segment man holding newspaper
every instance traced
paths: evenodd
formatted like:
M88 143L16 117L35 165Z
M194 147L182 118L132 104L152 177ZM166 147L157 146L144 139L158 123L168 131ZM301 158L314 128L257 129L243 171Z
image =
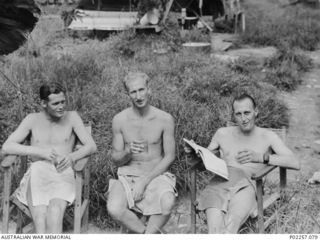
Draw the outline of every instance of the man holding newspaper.
M299 163L292 153L277 135L268 129L258 127L254 124L258 113L254 99L249 95L243 94L234 98L232 105L234 118L237 125L229 127L224 127L217 130L210 143L207 150L213 152L219 149L221 154L221 158L225 161L226 167L221 163L221 159L217 158L209 159L216 164L211 166L216 174L200 195L197 209L205 211L207 217L208 233L237 233L240 227L246 220L249 216L256 202L255 187L251 181L250 176L265 165L275 165L295 169L299 169ZM191 147L204 159L204 155L208 155L207 151L202 149L192 141L185 140L188 144L185 148L186 153L191 153ZM205 163L206 168L209 169L210 164ZM270 154L271 149L275 154Z

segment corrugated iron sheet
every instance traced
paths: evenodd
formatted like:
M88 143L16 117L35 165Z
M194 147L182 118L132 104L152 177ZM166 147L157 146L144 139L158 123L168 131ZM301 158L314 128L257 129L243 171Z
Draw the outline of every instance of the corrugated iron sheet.
M82 10L76 10L76 19L72 21L68 28L74 30L125 30L133 27L136 22L137 12L120 12L104 11Z

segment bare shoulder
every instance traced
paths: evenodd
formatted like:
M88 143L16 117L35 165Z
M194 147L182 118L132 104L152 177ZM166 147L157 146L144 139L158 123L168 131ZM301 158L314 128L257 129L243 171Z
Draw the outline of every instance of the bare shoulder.
M278 143L281 139L279 135L275 132L272 130L271 129L258 127L259 133L260 133L260 137L264 140L269 142L270 144L274 143Z
M276 138L279 136L272 130L267 128L257 127L259 131L260 135L262 135L263 138L274 139L272 138Z
M126 120L129 113L130 108L126 108L128 109L125 109L120 112L113 117L113 125L117 124L118 125L119 125L125 121Z
M25 125L32 127L33 126L38 125L36 124L40 122L39 121L43 120L43 116L41 112L37 113L31 113L26 116L23 121Z
M71 119L75 119L80 117L77 111L66 111L66 116Z
M156 118L166 123L170 123L174 122L174 119L171 114L168 113L162 110L155 107L153 107L153 112Z
M41 113L32 113L28 114L25 118L26 121L34 121L40 118L41 118L42 114L41 116Z
M224 137L230 136L235 129L237 127L231 126L229 127L222 127L217 130L215 135L219 136Z
M66 114L67 120L72 123L76 123L80 121L82 121L82 120L78 112L76 111L67 111Z

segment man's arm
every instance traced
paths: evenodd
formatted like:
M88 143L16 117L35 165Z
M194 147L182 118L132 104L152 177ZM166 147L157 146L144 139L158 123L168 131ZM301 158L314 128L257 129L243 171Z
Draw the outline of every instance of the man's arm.
M130 161L131 161L132 155L129 149L125 148L125 145L123 136L121 132L121 121L119 116L118 115L113 118L112 125L113 140L112 141L112 158L114 162L117 167L122 166L126 164Z
M164 126L163 135L163 149L164 155L162 159L153 169L153 170L144 177L146 183L150 183L154 178L163 173L166 171L175 158L175 149L174 128L174 120L172 116L170 115L169 114L166 118Z
M271 154L269 157L269 165L273 165L278 166L285 167L298 170L300 169L300 164L293 153L284 143L276 133L270 132L271 147L275 154Z
M2 147L2 153L5 155L26 155L43 158L49 160L53 161L56 158L57 154L54 149L46 149L34 146L25 145L21 144L27 137L31 131L32 127L34 123L34 114L29 114L28 116L24 118L18 127L8 138L5 142Z
M271 165L289 168L298 170L299 168L300 170L300 165L298 161L295 157L292 151L288 148L286 146L277 134L273 132L269 131L265 136L267 142L270 143L270 146L275 153L276 154L273 154L269 155L269 163L267 164ZM242 164L250 162L263 163L264 161L264 154L266 153L260 153L256 152L253 150L246 149L244 150L239 152L236 158Z
M219 140L221 133L220 134L221 130L222 129L218 129L212 138L210 143L208 147L206 148L209 150L213 153L218 156L220 156L220 152L219 149L220 145L219 144Z
M82 145L80 148L68 155L72 158L73 162L74 161L78 160L87 156L90 154L94 153L97 149L96 145L92 137L88 132L85 127L81 118L78 113L74 111L75 112L71 112L71 116L73 128L73 130L80 141Z

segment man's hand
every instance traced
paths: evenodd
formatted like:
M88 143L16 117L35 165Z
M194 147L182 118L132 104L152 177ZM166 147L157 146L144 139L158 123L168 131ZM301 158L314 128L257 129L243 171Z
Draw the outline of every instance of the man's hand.
M130 143L130 152L133 154L138 154L143 152L146 151L147 147L146 141L134 141Z
M54 163L58 172L61 172L68 168L68 167L73 166L74 162L74 161L70 155L66 155L68 156L65 156L61 158L59 159L61 160L56 160L58 161Z
M43 149L40 155L40 157L51 162L55 162L58 157L58 154L54 148L46 148L44 149Z
M198 157L200 157L200 156L199 152L196 153L194 149L187 143L185 143L184 146L184 152L188 155L197 154ZM195 141L191 140L189 141L193 142Z
M251 150L245 149L243 150L238 152L238 153L235 158L242 164L251 162L256 163L263 163L263 154L259 153L256 152Z
M138 179L137 180L135 183L133 187L133 191L132 193L134 201L138 201L142 200L144 196L144 192L147 185L148 184L145 178L142 177Z

